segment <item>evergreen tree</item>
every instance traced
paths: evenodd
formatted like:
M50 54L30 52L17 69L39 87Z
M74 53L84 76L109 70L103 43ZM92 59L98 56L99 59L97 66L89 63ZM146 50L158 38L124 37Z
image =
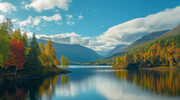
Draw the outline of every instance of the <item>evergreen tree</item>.
M33 37L30 44L30 50L28 56L28 62L29 66L37 66L41 63L40 62L38 58L39 54L40 56L40 50L38 44L36 40L35 34L33 32Z

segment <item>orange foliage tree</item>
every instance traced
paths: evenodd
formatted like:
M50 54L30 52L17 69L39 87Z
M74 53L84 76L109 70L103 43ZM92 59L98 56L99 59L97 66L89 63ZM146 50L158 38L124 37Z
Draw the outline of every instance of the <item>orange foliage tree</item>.
M5 70L6 69L10 66L15 66L16 67L15 74L15 76L18 69L22 69L24 64L25 64L25 59L23 53L24 48L23 44L21 40L17 41L16 39L12 39L11 41L11 45L9 55L10 59L6 62Z

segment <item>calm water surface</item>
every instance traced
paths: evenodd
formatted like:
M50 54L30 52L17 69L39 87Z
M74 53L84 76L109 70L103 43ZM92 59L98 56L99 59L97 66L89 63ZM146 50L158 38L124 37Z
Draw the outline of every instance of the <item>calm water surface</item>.
M147 71L143 70L139 71L135 70L114 70L109 67L111 66L70 66L70 68L66 68L73 73L68 74L64 74L46 78L44 79L33 80L24 82L15 83L11 83L0 86L0 100L66 100L74 99L81 100L107 100L105 99L112 100L180 100L180 71Z

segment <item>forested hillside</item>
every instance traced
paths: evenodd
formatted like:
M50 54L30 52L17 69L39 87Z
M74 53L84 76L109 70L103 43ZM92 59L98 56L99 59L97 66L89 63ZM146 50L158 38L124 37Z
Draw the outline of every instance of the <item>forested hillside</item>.
M179 56L180 40L180 26L177 26L177 27L167 32L162 34L159 38L155 38L155 39L148 42L146 42L140 45L135 46L124 51L116 54L111 57L98 60L87 63L85 64L90 64L94 65L99 64L105 65L105 64L109 65L111 64L116 67L118 66L120 67L124 66L124 67L132 64L133 65L142 66L146 67L157 66L179 66L179 62L180 54ZM162 60L162 59L166 59L166 63L160 61ZM145 64L141 62L146 59ZM160 53L161 51L161 55L160 57ZM163 58L164 56L165 58ZM159 59L161 58L161 60ZM137 60L138 58L138 62ZM172 63L173 61L173 65ZM154 56L155 55L157 56ZM153 60L155 61L152 61Z
M135 46L140 45L144 43L155 39L158 38L165 33L169 31L167 30L163 30L165 31L155 31L144 36L137 40L128 47L127 46L126 50Z

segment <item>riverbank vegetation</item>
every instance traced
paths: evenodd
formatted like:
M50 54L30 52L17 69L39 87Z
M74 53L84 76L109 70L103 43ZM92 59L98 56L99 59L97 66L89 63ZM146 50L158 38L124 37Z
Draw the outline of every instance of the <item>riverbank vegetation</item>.
M36 40L35 34L33 34L31 42L29 42L26 32L21 35L21 30L19 29L12 31L13 24L12 24L11 20L7 18L6 21L2 22L2 24L0 24L0 77L0 81L4 80L13 79L20 79L17 77L26 78L27 76L31 76L32 77L34 75L43 76L56 73L60 73L69 72L67 71L62 71L64 70L58 68L59 64L59 61L57 57L56 56L56 51L54 47L52 42L49 40L46 42L44 47L42 43L38 44L38 42ZM18 75L20 76L15 76ZM14 76L13 74L14 72Z
M179 67L180 65L180 35L178 35L166 39L158 40L153 41L153 44L151 41L151 44L147 45L142 45L142 48L139 48L139 50L135 50L131 52L129 50L129 54L123 55L125 56L118 57L113 61L112 66L115 68L121 67L124 68L135 68L139 67L141 68L143 67L148 68L158 66L162 66Z

